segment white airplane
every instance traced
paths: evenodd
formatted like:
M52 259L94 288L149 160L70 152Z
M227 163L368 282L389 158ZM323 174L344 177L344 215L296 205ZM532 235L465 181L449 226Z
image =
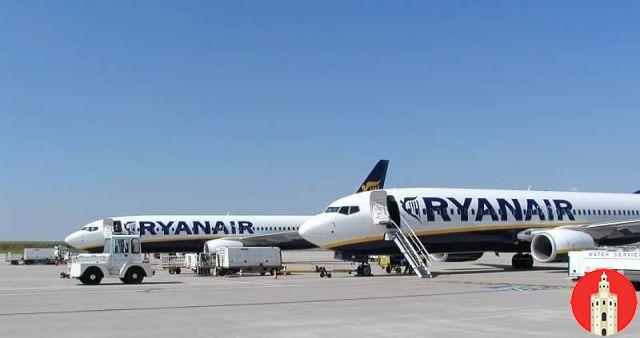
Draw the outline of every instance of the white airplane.
M204 250L208 252L219 246L277 246L283 249L298 249L316 247L299 236L298 231L299 226L311 216L273 215L258 215L250 216L228 215L143 215L135 216L112 217L111 220L122 225L123 230L131 234L140 234L143 252L200 252ZM103 248L104 238L103 224L105 220L98 220L85 225L79 230L67 236L64 241L70 246L82 251L101 252ZM380 188L384 186L388 164L388 160L380 160L358 190L362 191Z
M602 245L622 245L640 241L640 192L630 194L536 191L422 188L401 189L388 189L359 193L339 199L329 205L324 212L307 220L299 229L301 237L318 246L335 251L336 257L363 263L358 274L367 274L371 271L366 262L369 255L400 254L401 250L386 234L392 227L377 222L374 208L377 203L384 205L388 216L406 234L414 233L434 259L448 261L476 260L485 252L515 252L512 263L515 269L531 269L535 260L544 263L566 259L567 251L587 249Z

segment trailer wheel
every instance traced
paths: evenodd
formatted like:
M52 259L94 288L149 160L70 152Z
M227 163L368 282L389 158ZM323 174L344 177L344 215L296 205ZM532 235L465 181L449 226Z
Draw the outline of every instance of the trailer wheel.
M262 276L264 276L266 273L263 271L261 271L260 274Z
M103 277L103 275L100 269L96 267L89 267L80 278L80 280L83 284L88 285L96 285L100 283Z
M331 278L332 276L332 274L330 273L328 273L326 274L327 278Z
M175 274L180 274L181 273L181 269L180 268L176 268L175 270Z
M140 284L144 280L144 276L145 274L144 270L139 267L132 267L127 270L127 271L124 278L124 283L129 284Z

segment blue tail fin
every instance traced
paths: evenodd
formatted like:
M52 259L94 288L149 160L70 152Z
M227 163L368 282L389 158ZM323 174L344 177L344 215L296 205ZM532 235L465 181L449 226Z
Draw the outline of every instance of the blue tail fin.
M375 166L360 187L356 193L367 191L383 189L386 177L389 160L380 160Z
M639 190L635 192L633 193L635 194L640 194L640 190Z

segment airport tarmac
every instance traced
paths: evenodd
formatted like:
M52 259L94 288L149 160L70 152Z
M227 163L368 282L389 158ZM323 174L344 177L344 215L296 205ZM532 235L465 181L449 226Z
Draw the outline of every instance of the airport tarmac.
M116 279L106 279L99 286L85 286L76 281L58 278L63 266L13 266L0 263L0 336L5 337L161 337L284 336L307 337L324 336L394 336L489 337L537 336L554 337L590 337L573 319L569 303L573 282L567 278L565 263L537 265L533 271L516 271L511 269L510 255L486 255L476 262L436 263L433 270L438 275L432 279L419 279L413 276L388 275L376 266L373 277L355 277L343 272L336 272L330 280L311 273L282 276L276 280L269 276L219 277L198 277L191 274L171 275L161 270L141 285L123 285ZM349 268L350 264L333 261L332 253L320 251L292 251L283 254L289 268L311 269L315 260L336 269ZM624 332L623 337L640 337L640 324L637 318Z

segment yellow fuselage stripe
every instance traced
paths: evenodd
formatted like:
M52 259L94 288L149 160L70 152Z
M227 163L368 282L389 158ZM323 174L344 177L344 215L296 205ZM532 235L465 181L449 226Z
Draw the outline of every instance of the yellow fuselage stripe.
M520 229L537 228L552 228L562 226L581 224L577 222L550 222L548 223L537 223L515 224L488 226L458 227L453 227L446 229L416 231L417 236L425 236L447 234L484 231L486 231ZM351 240L331 243L323 246L326 249L335 249L335 248L348 245L364 243L380 241L384 240L384 234L379 235L359 238Z

